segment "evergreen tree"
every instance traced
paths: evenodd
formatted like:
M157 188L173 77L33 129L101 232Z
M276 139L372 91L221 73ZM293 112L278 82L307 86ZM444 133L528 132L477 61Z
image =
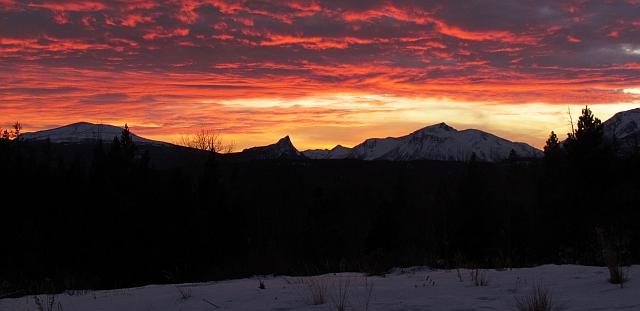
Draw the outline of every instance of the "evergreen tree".
M558 138L554 131L552 131L549 137L546 142L546 144L544 147L544 153L546 158L548 158L552 157L558 153L560 146Z
M134 163L136 148L134 143L132 134L129 129L126 123L125 126L121 133L120 137L114 137L110 148L109 157L111 164L117 167L124 169L130 169Z
M130 131L127 124L125 124L124 128L121 135L120 140L121 149L123 153L123 160L128 163L131 163L134 158L136 149L131 132Z
M591 110L586 106L583 110L577 124L577 129L568 134L567 145L570 155L575 160L591 158L597 157L601 155L603 144L603 136L604 134L601 120L594 116Z

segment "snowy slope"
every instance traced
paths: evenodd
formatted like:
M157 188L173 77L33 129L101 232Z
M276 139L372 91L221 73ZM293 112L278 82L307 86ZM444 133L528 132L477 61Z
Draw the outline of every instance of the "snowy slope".
M603 123L604 133L605 139L610 142L614 142L619 153L623 155L627 155L637 150L640 146L640 108L620 112L616 114L611 118Z
M307 158L314 159L342 159L347 158L351 153L353 149L339 145L338 145L333 148L329 150L330 149L319 149L307 150L302 152Z
M253 159L288 159L305 158L294 146L291 141L289 136L286 136L274 144L266 146L254 147L246 149L241 152L242 155Z
M479 273L486 275L488 286L475 286L471 280L469 270L460 270L460 279L456 270L433 270L426 268L397 269L384 277L367 277L363 274L349 273L333 274L308 278L282 277L261 277L266 289L258 289L259 278L255 278L196 284L168 285L104 291L78 292L54 296L64 311L86 310L105 311L136 311L143 310L166 311L182 310L187 311L235 310L243 311L274 310L324 311L337 310L333 302L339 295L339 288L347 288L347 310L383 310L406 311L429 310L433 311L454 310L515 310L515 298L530 295L533 286L538 285L550 291L557 310L578 311L601 310L640 310L640 266L631 267L630 280L623 289L606 281L608 273L606 268L569 265L546 265L533 268L512 269L507 271L485 270ZM0 300L0 311L37 311L33 296L25 298ZM325 302L318 305L311 304L310 284L320 284L326 287ZM191 295L185 299L178 289Z
M115 126L102 124L94 124L86 122L80 122L52 129L23 134L21 139L28 140L44 140L48 139L52 142L57 143L76 143L91 142L99 140L110 142L116 137L120 137L123 128ZM167 144L166 143L143 138L134 134L132 138L134 142L161 145Z
M623 139L631 135L638 134L640 131L640 108L636 108L631 110L620 112L616 114L612 117L603 123L604 130L605 136L610 138L614 136L619 139Z
M369 139L354 148L350 157L365 160L390 160L394 161L405 160L419 160L423 159L438 160L467 161L474 152L479 161L499 161L507 158L513 149L519 157L540 157L542 152L524 143L512 142L489 133L472 129L459 131L443 123L434 125L429 126L405 136L397 138L379 138Z

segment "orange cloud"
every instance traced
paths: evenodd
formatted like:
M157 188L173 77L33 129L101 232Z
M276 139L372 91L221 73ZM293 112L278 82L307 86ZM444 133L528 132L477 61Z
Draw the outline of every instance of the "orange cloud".
M160 27L151 30L142 36L146 40L152 40L181 36L183 37L189 35L190 31L188 28L165 29Z
M163 137L204 124L214 126L248 146L291 132L307 135L301 141L308 146L326 144L312 137L312 128L356 138L360 132L398 134L399 129L408 130L403 120L411 119L411 127L427 121L454 121L467 109L480 114L536 105L538 109L563 109L568 104L596 104L615 106L638 103L640 94L623 91L640 87L640 42L636 35L640 22L630 14L632 2L610 2L603 11L600 3L573 2L566 4L548 0L532 2L493 2L489 3L438 1L428 5L418 1L405 1L241 0L133 0L93 1L60 0L24 1L0 0L0 124L23 120L32 130L81 120L111 123L135 123L143 133ZM515 119L507 127L521 132L517 136L533 140ZM436 115L443 120L431 120L429 115ZM486 126L478 116L477 126ZM534 126L545 127L541 120ZM447 105L458 107L452 112Z
M58 1L46 2L38 4L31 3L27 5L30 7L37 8L43 8L55 11L98 11L103 10L107 7L104 3L95 1L70 1Z
M144 23L150 23L154 21L154 18L150 16L144 16L140 14L132 14L127 16L122 20L121 24L128 27L135 27L139 24Z

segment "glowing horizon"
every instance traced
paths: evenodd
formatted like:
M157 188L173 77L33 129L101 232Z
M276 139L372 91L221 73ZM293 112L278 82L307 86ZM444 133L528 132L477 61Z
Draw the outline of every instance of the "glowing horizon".
M586 104L604 121L615 113L640 106L640 1L632 0L604 3L600 1L528 1L478 4L446 1L305 1L145 0L39 1L0 0L0 128L19 120L29 132L83 121L118 125L129 124L138 135L171 142L202 127L216 129L225 139L236 142L237 149L273 143L288 134L299 149L330 148L337 144L352 146L370 137L401 136L428 125L444 122L458 129L477 128L514 141L523 141L540 149L552 129L562 137L569 129L568 106L576 116Z

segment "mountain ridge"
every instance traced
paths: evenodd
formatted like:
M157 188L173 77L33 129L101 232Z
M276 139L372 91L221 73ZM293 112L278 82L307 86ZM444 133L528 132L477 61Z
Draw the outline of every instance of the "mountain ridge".
M253 159L265 160L270 159L298 159L305 158L301 152L297 150L291 141L290 137L287 135L279 140L274 144L264 146L260 146L248 148L243 150L239 155Z
M422 160L439 160L468 161L474 153L478 160L493 162L507 159L512 149L521 157L528 158L543 156L541 151L525 143L510 141L490 133L475 129L457 130L443 122L416 130L406 136L381 138L370 138L365 140L351 149L351 153L341 158L349 158L363 160L382 160L399 161ZM313 158L323 154L318 151L309 152L304 151L306 156ZM340 158L328 151L323 158Z
M50 129L40 131L24 133L21 138L25 140L32 140L37 141L48 140L55 143L82 143L99 141L110 142L116 137L120 137L123 127L105 124L96 124L88 122L77 122L70 124ZM135 143L162 145L169 145L169 143L144 138L132 133L132 138Z
M604 138L608 141L614 143L618 149L618 153L623 154L628 154L636 149L640 146L640 108L636 108L630 110L619 112L607 120L603 122L603 126Z
M352 148L337 145L331 149L312 149L300 151L295 147L288 135L270 145L247 148L234 154L245 159L343 159L400 161L423 160L468 161L473 154L479 161L497 162L508 158L512 150L521 158L534 158L543 156L542 151L525 143L511 141L491 133L476 129L457 130L444 122L440 122L417 130L401 137L369 138ZM78 122L56 128L23 134L21 139L30 140L49 140L55 143L84 143L99 140L108 142L121 135L122 128L117 126L84 122ZM637 147L640 141L640 108L619 112L603 123L605 139L616 141L622 151ZM137 143L159 145L173 145L165 142L152 140L133 134L133 140Z

